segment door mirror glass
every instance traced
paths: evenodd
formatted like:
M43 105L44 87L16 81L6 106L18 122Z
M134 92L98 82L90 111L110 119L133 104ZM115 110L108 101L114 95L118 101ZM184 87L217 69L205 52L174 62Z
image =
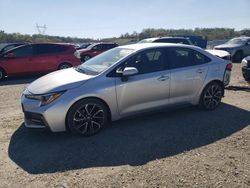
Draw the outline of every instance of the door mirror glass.
M125 67L125 68L122 73L123 76L132 76L138 74L138 72L137 68L133 67Z
M15 56L15 54L13 53L7 53L7 54L3 56L6 58L14 58Z

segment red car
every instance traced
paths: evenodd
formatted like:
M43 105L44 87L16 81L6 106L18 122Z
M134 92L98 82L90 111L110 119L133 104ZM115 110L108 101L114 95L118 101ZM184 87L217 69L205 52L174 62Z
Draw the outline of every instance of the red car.
M10 50L6 52L0 56L0 80L4 79L7 75L9 77L14 76L32 74L40 74L46 73L57 70L67 68L74 66L80 65L80 54L76 50L73 45L54 43L38 43L34 44L30 44L17 47Z
M88 46L87 48L78 50L80 53L81 58L81 62L84 62L93 57L103 52L118 46L116 43L103 42L101 43L95 43Z

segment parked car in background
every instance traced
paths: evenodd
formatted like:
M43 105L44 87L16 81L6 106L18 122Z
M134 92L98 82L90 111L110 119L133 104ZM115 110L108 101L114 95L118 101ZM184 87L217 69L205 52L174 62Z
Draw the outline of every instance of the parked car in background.
M1 46L0 51L0 55L4 53L13 48L23 45L27 45L29 43L6 43L2 45Z
M250 37L238 37L230 40L224 44L220 45L214 47L214 49L219 50L224 50L230 53L232 57L233 61L238 62L239 62L245 57L249 55L250 55Z
M4 79L7 75L9 77L14 76L32 74L42 73L46 73L60 69L68 68L74 66L80 65L80 56L73 45L53 43L37 43L35 44L30 44L14 48L4 53L0 57L0 80Z
M248 56L244 58L241 63L242 67L242 72L243 76L246 81L250 81L250 56Z
M77 50L84 49L91 45L92 44L94 43L82 43L77 47L76 48Z
M193 45L193 44L188 38L180 37L162 37L158 38L150 38L139 41L138 43L176 43L189 45Z
M96 133L102 129L109 120L116 120L142 112L153 110L176 105L198 105L206 110L213 110L218 107L224 94L224 88L229 82L232 66L231 62L217 57L197 47L179 44L157 43L150 43L146 44L136 44L118 47L103 53L89 60L76 68L72 68L52 73L40 78L29 85L23 93L21 101L25 117L25 126L32 128L48 128L54 132L70 130L74 133L78 133L84 135L91 135Z
M95 43L88 46L87 48L79 50L81 58L81 62L84 62L95 56L100 54L108 50L118 46L118 44L114 43L107 42L103 42L101 43Z

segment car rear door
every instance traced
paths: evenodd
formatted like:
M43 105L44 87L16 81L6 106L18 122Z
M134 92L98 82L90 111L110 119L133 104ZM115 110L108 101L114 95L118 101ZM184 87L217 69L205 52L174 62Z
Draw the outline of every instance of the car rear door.
M28 46L24 46L11 50L4 55L2 60L4 68L8 75L21 75L29 73L30 68L28 65L29 62L32 61L33 50L32 45L26 45ZM13 54L14 55L10 57L9 54Z
M169 51L169 56L171 63L170 70L171 68L171 81L170 86L171 84L170 93L170 104L181 103L185 103L189 102L196 97L201 88L203 84L208 71L208 66L206 63L210 61L210 59L201 53L189 48L176 47L172 47L168 49Z
M122 116L123 116L137 112L143 111L148 109L167 105L168 103L170 84L170 72L166 68L164 64L165 59L165 55L163 49L154 49L150 50L147 50L136 54L124 63L119 69L123 69L126 67L134 67L138 69L139 73L136 75L130 77L125 81L118 77L116 79L116 85L117 99L119 111Z
M30 65L30 66L34 67L33 70L34 72L43 73L50 72L56 70L58 65L57 62L59 61L60 57L59 58L60 54L57 51L57 45L51 44L37 44L33 46L34 56L33 55L33 60Z

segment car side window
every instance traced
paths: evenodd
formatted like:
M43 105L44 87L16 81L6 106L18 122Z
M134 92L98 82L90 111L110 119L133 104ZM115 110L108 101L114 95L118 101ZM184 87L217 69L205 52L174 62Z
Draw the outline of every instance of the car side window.
M130 58L126 63L125 61L124 67L134 67L138 69L139 74L143 74L148 73L160 71L164 70L164 58L163 51L160 49L156 49L152 50L149 50L142 52L139 53Z
M194 51L194 63L198 65L198 64L202 64L207 63L211 61L211 59L204 55L196 51Z
M188 48L171 48L170 51L169 56L171 60L171 68L178 68L192 66L206 63L210 61L210 59L206 56L202 54L201 53Z
M95 46L91 49L96 50L102 50L103 48L101 44Z
M30 45L22 47L21 47L10 52L11 54L12 52L15 56L16 57L25 57L33 55L33 47Z
M34 45L34 54L37 55L47 54L51 54L59 52L58 47L58 45L44 44L37 44L39 45Z

